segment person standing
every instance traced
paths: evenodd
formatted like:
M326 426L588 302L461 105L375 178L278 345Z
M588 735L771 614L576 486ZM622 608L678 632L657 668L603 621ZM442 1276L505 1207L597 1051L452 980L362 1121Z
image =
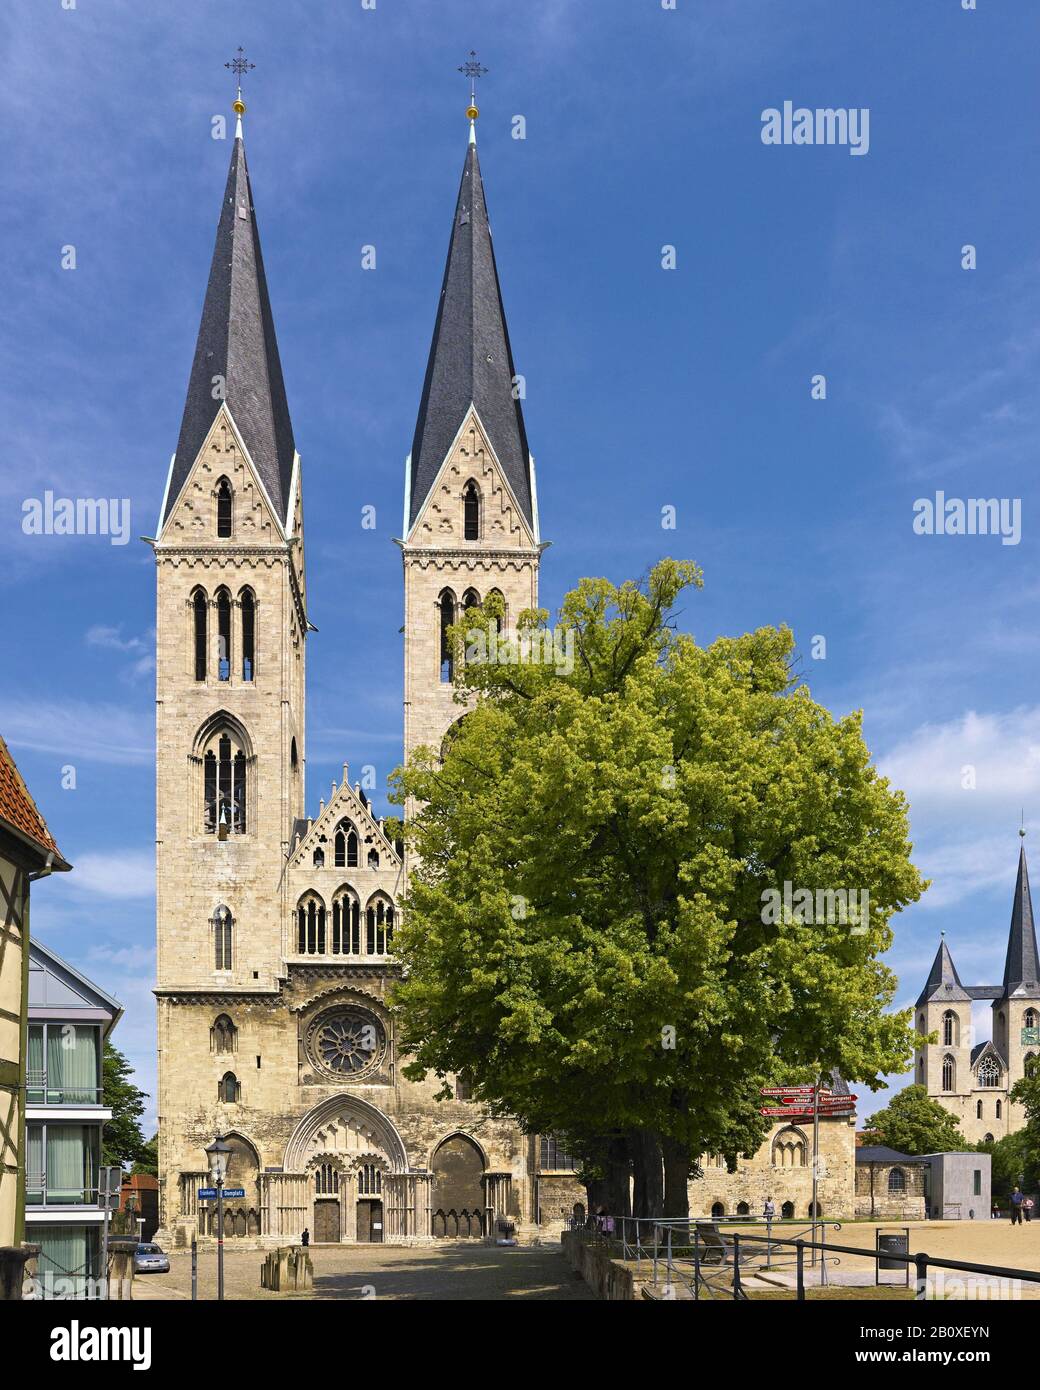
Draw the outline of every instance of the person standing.
M1013 1191L1010 1198L1010 1218L1012 1224L1021 1224L1022 1220L1022 1206L1024 1199L1024 1195L1017 1185Z
M305 1227L302 1233L301 1242L303 1247L309 1247L310 1237L309 1229Z
M1022 1204L1022 1210L1026 1223L1031 1223L1031 1214L1034 1205L1032 1197L1025 1197Z

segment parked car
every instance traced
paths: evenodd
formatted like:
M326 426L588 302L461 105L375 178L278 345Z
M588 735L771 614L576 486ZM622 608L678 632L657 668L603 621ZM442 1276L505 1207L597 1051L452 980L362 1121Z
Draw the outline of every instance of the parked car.
M168 1257L158 1245L153 1243L139 1243L134 1254L134 1270L137 1274L149 1272L170 1272L170 1265Z

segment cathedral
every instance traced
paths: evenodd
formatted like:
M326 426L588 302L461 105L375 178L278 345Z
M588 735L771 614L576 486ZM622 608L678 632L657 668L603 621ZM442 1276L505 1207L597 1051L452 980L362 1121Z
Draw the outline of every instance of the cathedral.
M387 1001L397 974L392 942L407 871L402 852L344 762L342 779L310 815L305 804L307 599L302 472L281 368L243 139L241 93L237 126L184 410L153 546L157 571L157 972L161 1239L175 1246L215 1232L205 1149L219 1133L232 1149L226 1185L246 1195L226 1202L225 1234L276 1245L310 1232L313 1240L414 1242L560 1227L583 1194L568 1156L550 1136L527 1136L469 1100L465 1077L449 1077L454 1099L438 1102L439 1080L406 1080ZM446 630L462 611L498 591L507 623L537 602L540 542L536 487L502 301L476 144L474 107L434 331L406 475L401 548L404 596L404 749L439 745L458 716Z
M1022 1105L1009 1099L1015 1082L1032 1073L1040 1056L1040 966L1024 845L1020 850L1003 979L998 985L962 985L945 937L941 942L926 983L916 1005L918 1033L937 1035L938 1041L917 1048L915 1080L960 1121L961 1134L971 1143L998 1140L1021 1129L1026 1121ZM972 1001L992 1001L992 1040L972 1045Z
M244 146L239 116L176 452L171 461L153 548L157 572L157 966L160 1241L175 1247L218 1234L205 1150L219 1134L231 1149L226 1185L224 1234L265 1246L298 1241L424 1243L440 1239L555 1236L585 1199L571 1158L553 1135L527 1135L471 1100L466 1076L447 1077L452 1099L439 1099L441 1079L406 1079L389 1004L399 971L392 946L408 869L403 852L348 769L309 815L305 802L308 600L303 521L303 479L279 357ZM497 593L507 631L523 610L537 606L541 541L536 487L489 226L471 104L469 137L405 484L401 539L404 601L404 752L439 746L459 716L447 630L466 609ZM772 1196L786 1217L810 1214L814 1166L821 1211L839 1216L853 1211L853 1114L821 1120L818 1156L804 1127L777 1121L759 1150L731 1172L709 1155L690 1193L693 1210L744 1215Z

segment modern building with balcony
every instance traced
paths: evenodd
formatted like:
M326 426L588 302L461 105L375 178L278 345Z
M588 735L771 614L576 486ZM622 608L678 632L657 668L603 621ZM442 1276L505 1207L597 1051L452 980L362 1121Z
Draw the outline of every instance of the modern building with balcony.
M26 1271L38 1281L39 1297L86 1297L90 1281L101 1277L104 1210L98 1198L103 1126L113 1113L104 1103L102 1077L103 1043L122 1015L122 1005L36 939L29 946L28 1018L25 1150L27 1239L41 1251Z

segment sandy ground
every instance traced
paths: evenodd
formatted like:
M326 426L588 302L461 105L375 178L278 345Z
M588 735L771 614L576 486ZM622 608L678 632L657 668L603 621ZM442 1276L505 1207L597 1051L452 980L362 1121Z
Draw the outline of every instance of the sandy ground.
M314 1292L297 1295L272 1294L259 1288L264 1251L236 1251L230 1243L225 1248L225 1298L235 1300L284 1298L435 1300L593 1300L593 1294L567 1264L558 1245L528 1248L493 1247L462 1242L412 1248L373 1245L310 1247L314 1268ZM190 1298L190 1254L177 1252L171 1254L171 1274L138 1276L133 1283L133 1300ZM216 1298L216 1253L211 1249L199 1252L199 1299Z
M900 1232L908 1226L910 1254L927 1253L932 1259L949 1259L1035 1272L1040 1282L1040 1221L1013 1227L1009 1221L990 1220L984 1221L893 1223L847 1223L836 1229L828 1223L825 1238L835 1244L874 1251L876 1232ZM1022 1280L1018 1287L1008 1281L989 1281L965 1273L937 1270L930 1271L930 1279L938 1281L937 1294L943 1293L943 1281L976 1280L978 1295L1031 1299L1040 1299L1040 1284ZM838 1264L829 1263L829 1277L836 1283L867 1278L873 1283L874 1260L841 1253ZM898 1272L882 1272L882 1283L899 1281ZM960 1296L955 1283L945 1288L946 1296Z

